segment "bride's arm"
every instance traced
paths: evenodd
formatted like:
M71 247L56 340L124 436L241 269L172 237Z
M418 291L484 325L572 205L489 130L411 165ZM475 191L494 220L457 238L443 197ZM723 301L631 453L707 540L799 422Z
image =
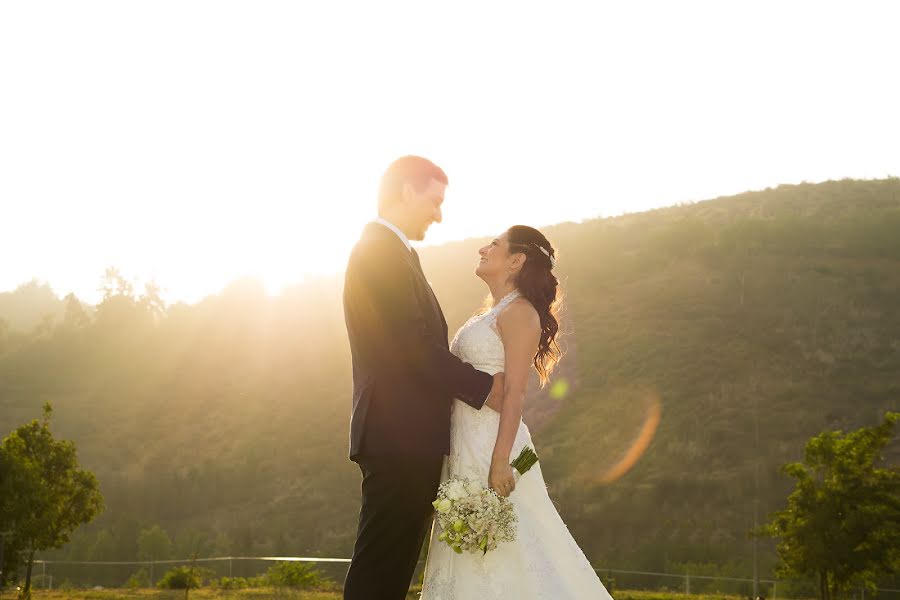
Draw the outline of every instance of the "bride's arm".
M498 433L493 452L489 477L489 486L500 495L507 496L515 489L515 482L510 464L510 456L520 423L527 386L533 363L533 358L538 349L541 332L540 319L538 313L528 301L517 300L500 313L497 323L505 351L505 383L502 408Z
M359 337L364 342L358 350L367 354L371 363L391 371L409 373L449 393L479 410L493 397L501 394L503 374L491 375L476 369L451 353L447 347L446 338L440 340L430 332L414 288L412 267L401 261L393 245L381 243L357 244L352 253L345 274L344 299L345 318L360 330ZM446 401L436 394L435 398Z

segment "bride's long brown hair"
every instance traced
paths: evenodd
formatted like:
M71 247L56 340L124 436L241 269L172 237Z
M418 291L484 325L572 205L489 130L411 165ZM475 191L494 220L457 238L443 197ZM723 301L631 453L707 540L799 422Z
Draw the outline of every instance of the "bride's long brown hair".
M516 276L514 284L521 295L530 301L538 313L540 319L541 333L538 349L533 359L533 363L538 373L541 387L545 385L562 355L557 339L559 331L559 312L562 301L562 294L557 277L554 274L556 251L544 235L536 229L522 225L516 225L506 230L510 253L520 252L526 254L526 261Z

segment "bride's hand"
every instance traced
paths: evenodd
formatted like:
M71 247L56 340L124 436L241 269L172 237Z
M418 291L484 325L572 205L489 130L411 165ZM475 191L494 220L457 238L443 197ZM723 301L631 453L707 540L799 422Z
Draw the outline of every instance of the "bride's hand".
M500 496L507 497L514 491L516 484L512 468L508 462L504 460L494 459L491 464L489 475L489 487Z

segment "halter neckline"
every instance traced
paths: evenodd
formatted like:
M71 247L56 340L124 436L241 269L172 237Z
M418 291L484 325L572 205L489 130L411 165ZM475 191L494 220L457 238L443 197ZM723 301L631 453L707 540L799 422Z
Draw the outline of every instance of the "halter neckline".
M516 298L520 293L518 289L514 289L503 297L492 306L490 310L492 311L496 309L506 305L510 301Z

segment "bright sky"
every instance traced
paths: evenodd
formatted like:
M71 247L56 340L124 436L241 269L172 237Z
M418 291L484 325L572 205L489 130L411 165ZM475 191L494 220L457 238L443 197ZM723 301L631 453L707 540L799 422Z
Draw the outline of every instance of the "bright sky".
M0 3L0 291L36 277L49 282L60 295L72 291L92 302L104 267L117 265L128 277L158 280L169 299L196 300L241 275L258 275L274 292L309 273L339 271L363 224L373 216L378 176L394 157L422 153L444 167L450 178L443 224L432 226L427 243L498 233L513 223L541 225L615 214L788 183L847 177L869 178L900 174L900 94L897 83L900 7L896 2L497 2L282 2L170 1L48 2L25 0Z

